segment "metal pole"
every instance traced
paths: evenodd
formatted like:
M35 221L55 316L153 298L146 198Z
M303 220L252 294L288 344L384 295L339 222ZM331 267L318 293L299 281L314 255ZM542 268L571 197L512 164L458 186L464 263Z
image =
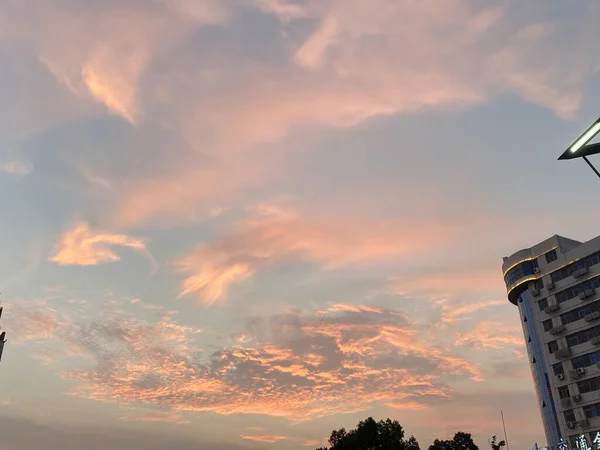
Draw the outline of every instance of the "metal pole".
M590 167L598 177L600 177L600 173L592 164L588 159L586 156L581 157L585 160L585 161Z
M503 414L503 412L501 409L501 414L503 426L504 431L505 439L507 450L509 450L509 445L506 430ZM600 177L600 174L599 175Z

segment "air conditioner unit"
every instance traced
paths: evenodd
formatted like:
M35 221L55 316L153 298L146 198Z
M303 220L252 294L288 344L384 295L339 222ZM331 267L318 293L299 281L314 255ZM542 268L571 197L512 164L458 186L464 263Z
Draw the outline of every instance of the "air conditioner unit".
M567 422L567 428L572 429L574 429L576 427L576 423L574 422Z
M573 401L577 403L581 401L581 395L579 394L577 394L572 397Z
M535 287L532 291L532 295L536 297L540 295L540 290L536 288Z
M580 420L578 424L580 427L584 428L589 426L589 421L586 419L582 419L584 420Z
M549 330L549 333L553 335L562 334L560 333L564 332L565 328L563 325L559 325L559 326L554 327Z
M578 278L584 275L588 272L588 268L586 267L581 267L573 272L573 277Z
M552 281L547 284L546 285L546 289L549 290L553 290L555 286L554 281L553 283Z
M583 367L581 367L577 369L577 373L580 375L585 375L586 371L587 370Z
M592 289L587 289L582 291L578 293L578 295L581 300L583 300L593 295L595 291Z
M576 380L580 379L581 375L579 374L577 370L573 370L569 372L570 377L572 380Z
M534 274L536 274L540 273L540 271L539 267L535 267L537 268L534 268Z
M562 380L560 381L564 380L565 377L564 374L560 373L562 374L559 374L556 376L558 380Z
M569 356L570 356L570 348L562 348L555 352L556 356L559 358L565 358Z
M596 320L600 318L600 312L596 311L585 316L584 318L586 322L590 322Z
M559 308L559 307L558 303L552 303L554 304L549 304L545 309L544 307L544 312L547 314L549 314L558 310Z
M600 345L600 337L598 336L594 336L590 341L592 345Z

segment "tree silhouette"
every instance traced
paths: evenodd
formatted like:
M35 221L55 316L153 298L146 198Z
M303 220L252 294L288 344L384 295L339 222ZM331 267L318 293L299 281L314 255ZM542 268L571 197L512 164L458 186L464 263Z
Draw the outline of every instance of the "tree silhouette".
M489 442L492 449L493 450L502 450L502 448L506 446L506 442L504 440L498 441L496 436L492 436L491 440Z
M320 448L316 450L421 450L417 441L412 435L408 440L404 440L404 431L401 425L396 421L388 420L376 422L371 416L364 421L360 421L355 429L348 432L343 428L332 431L329 440L330 448Z
M472 439L471 434L462 432L457 432L454 436L452 440L443 440L435 439L433 443L429 448L429 450L478 450L478 446L474 443Z

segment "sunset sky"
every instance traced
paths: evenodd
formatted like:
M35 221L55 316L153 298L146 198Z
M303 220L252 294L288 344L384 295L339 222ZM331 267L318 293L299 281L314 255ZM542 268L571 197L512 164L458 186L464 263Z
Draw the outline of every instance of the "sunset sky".
M557 234L584 241L598 235L600 183L583 161L555 161L570 142L600 115L600 2L591 0L5 0L0 2L0 296L5 309L1 324L9 338L0 367L0 448L14 450L65 449L164 450L313 449L323 444L333 428L351 428L366 417L395 419L427 449L434 438L447 439L457 431L471 432L482 449L492 434L502 435L502 409L512 449L545 444L517 311L506 299L501 270L502 257Z

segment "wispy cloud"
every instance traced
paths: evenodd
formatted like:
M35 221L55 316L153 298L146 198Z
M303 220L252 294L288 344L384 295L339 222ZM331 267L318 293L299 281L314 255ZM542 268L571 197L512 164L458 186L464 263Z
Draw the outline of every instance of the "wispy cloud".
M522 331L518 326L514 326L495 321L484 321L476 324L471 331L457 334L455 342L456 346L464 346L483 350L490 349L496 349L511 348L520 350L522 354L524 347L524 341Z
M183 420L181 416L177 414L170 412L149 411L142 415L132 416L125 416L121 417L121 420L126 421L154 422L174 423L187 424L191 422Z
M19 161L13 160L15 161L0 162L0 172L3 172L14 175L26 175L30 174L33 169L32 163L25 161Z
M182 284L181 295L198 292L202 302L210 304L223 299L229 285L250 278L258 271L276 262L291 258L297 258L313 262L328 270L342 266L416 254L444 245L460 229L459 225L403 222L371 222L324 216L306 217L295 211L275 209L242 223L231 233L214 242L198 246L189 254L174 262L179 270L190 275Z
M59 265L72 265L89 266L109 262L119 261L120 257L110 248L114 246L131 248L146 255L150 260L154 268L156 268L156 263L147 249L146 241L123 234L117 234L93 230L87 223L77 223L72 228L65 232L57 245L54 255L49 260Z
M241 439L249 440L257 442L266 443L272 444L280 441L288 439L288 438L284 436L272 435L240 435Z

